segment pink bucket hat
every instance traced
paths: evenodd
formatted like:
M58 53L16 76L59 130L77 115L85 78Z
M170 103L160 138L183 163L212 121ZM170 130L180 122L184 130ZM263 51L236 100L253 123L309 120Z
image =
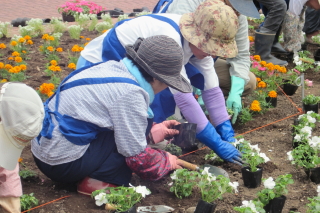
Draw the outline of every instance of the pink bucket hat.
M180 20L179 26L181 32L185 39L198 48L203 51L213 56L217 56L229 58L235 57L237 55L238 51L236 44L235 37L239 27L238 18L232 8L226 5L222 2L218 0L207 0L198 6L194 13L189 13L183 14Z

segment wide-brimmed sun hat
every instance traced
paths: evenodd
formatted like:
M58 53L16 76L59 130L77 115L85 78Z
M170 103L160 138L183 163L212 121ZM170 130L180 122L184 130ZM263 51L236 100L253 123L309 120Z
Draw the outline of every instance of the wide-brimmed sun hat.
M167 36L163 35L159 35L146 38L138 38L134 45L128 45L125 47L127 54L131 56L133 60L137 63L149 74L153 77L162 82L166 84L170 87L184 93L188 93L192 92L192 88L190 84L180 73L182 69L183 63L183 53L182 49L177 42L173 39Z
M236 10L241 14L245 15L246 16L255 18L260 19L260 15L254 3L253 4L253 0L229 0L230 3L233 7Z
M238 18L233 9L222 2L218 0L207 0L198 6L195 12L183 14L180 20L179 25L181 32L185 39L202 51L211 55L212 56L219 56L229 58L235 57L237 55L238 51L235 39L235 37L239 27Z
M0 166L8 170L14 170L18 162L18 160L24 147L34 138L38 136L41 130L44 116L44 108L40 97L35 90L25 84L16 82L10 82L2 84L0 91L0 116L1 120L0 125Z

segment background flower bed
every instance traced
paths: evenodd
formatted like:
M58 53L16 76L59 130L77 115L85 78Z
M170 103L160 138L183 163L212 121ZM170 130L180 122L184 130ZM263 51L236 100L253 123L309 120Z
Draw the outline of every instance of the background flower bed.
M288 161L286 153L292 149L292 145L291 126L295 117L281 121L243 135L246 140L250 140L252 144L259 144L261 151L267 154L271 161L263 165L264 171L263 178L274 177L288 173L292 174L295 183L287 187L289 191L283 212L288 212L291 210L299 212L306 212L305 204L308 203L307 197L312 197L316 195L316 184L312 183L302 169L297 168ZM64 196L71 195L70 197L55 202L31 211L32 212L48 213L85 212L106 212L102 207L97 207L91 198L76 194L76 185L56 183L50 180L39 171L34 163L29 145L22 153L23 163L30 169L37 173L39 177L22 180L24 194L29 194L33 192L35 197L39 198L39 205ZM169 176L160 181L154 182L143 181L139 177L134 176L131 182L134 185L145 185L153 192L137 205L151 205L164 204L176 208L175 212L179 212L183 213L188 208L196 205L199 199L197 196L181 199L176 198L174 194L169 191L168 183L172 182ZM239 181L239 193L236 195L226 195L224 200L219 201L215 212L233 212L233 206L240 206L242 200L250 200L255 198L257 192L261 190L263 186L253 189L249 189L244 187L240 171L241 167L230 163L218 163L217 165L228 171L232 182ZM234 127L237 134L244 133L275 121L292 115L298 113L298 111L287 98L278 90L278 107L269 110L266 114L254 116L254 120L249 122L244 125L236 124ZM33 38L34 44L30 50L27 73L26 74L31 77L24 82L36 89L43 83L47 82L50 77L46 77L44 72L46 63L39 51L41 37L37 38ZM61 55L61 60L59 64L62 69L62 76L66 76L72 70L68 68L68 51L76 44L85 43L85 41L70 39L67 32L61 38L60 46L65 50ZM313 80L313 87L306 90L305 94L311 94L320 95L320 74L308 69L305 75L306 79ZM204 161L204 156L210 152L207 148L188 155L181 158L187 161L201 165L210 161ZM295 95L292 96L293 102L298 103L298 107L302 107L301 102L301 88L299 88ZM80 34L86 38L95 38L98 33L85 31ZM0 43L9 43L10 39L1 38ZM7 50L7 53L2 57L9 57L12 52ZM320 133L319 124L314 131ZM294 66L290 63L289 68ZM0 57L0 62L4 59Z

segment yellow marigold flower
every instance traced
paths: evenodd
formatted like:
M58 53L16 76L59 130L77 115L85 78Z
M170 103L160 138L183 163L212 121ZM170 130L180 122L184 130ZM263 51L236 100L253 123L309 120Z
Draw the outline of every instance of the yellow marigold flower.
M76 70L74 69L76 69L76 65L74 63L70 63L68 66L68 68Z
M16 66L10 69L9 70L10 73L19 73L21 70L22 69L18 66Z
M63 48L60 47L55 50L58 52L63 52Z
M22 50L22 53L26 53L26 51L24 50Z
M19 65L22 71L26 70L27 68L28 67L24 64L20 64L22 65Z
M9 81L6 79L2 79L0 82L0 83L4 83Z
M12 65L8 64L6 64L4 68L8 70L12 68Z
M40 93L48 95L49 94L53 91L51 90L54 90L55 87L53 83L43 83L39 88Z
M0 49L5 49L6 47L7 46L3 43L0 43Z
M28 40L27 43L27 44L32 45L33 43L33 41L32 40Z
M259 55L254 55L253 58L257 61L261 61L261 59Z
M282 73L286 73L287 71L286 67L280 67L280 69L278 71Z
M84 48L83 47L79 47L79 52L81 52Z
M261 61L260 64L261 66L265 67L267 65L266 61Z
M15 59L15 62L19 63L22 62L22 58L20 57L15 57L14 61Z
M92 39L90 38L86 38L87 41L90 41Z
M43 40L48 40L49 39L49 35L48 34L44 34L42 37Z
M79 52L80 50L79 51L79 46L78 45L74 45L71 50L73 52Z
M49 36L49 40L54 41L55 40L54 36Z
M25 38L21 38L17 41L20 43L24 43L26 39Z
M84 42L84 46L88 45L89 43L90 42L86 42L85 44Z
M51 59L50 64L56 66L58 64L56 60L52 60Z
M46 95L49 97L51 97L54 93L55 92L51 91Z
M8 57L8 60L14 60L14 58L12 57Z
M274 68L275 69L279 71L281 67L279 65L275 65Z
M261 109L259 101L255 100L251 103L250 108L250 110L259 112L260 110L261 112Z
M55 70L53 71L58 72L62 71L61 70L61 67L59 66L55 66Z
M84 38L84 36L80 36L80 38Z
M12 54L12 56L20 56L20 53L16 51L15 50Z
M3 69L4 67L4 63L2 62L0 62L0 69Z
M46 48L48 49L46 50L50 50L48 51L52 52L54 51L54 48L51 46L50 46Z
M272 98L276 98L277 96L277 92L273 90L269 92L268 95L268 96Z
M262 79L258 77L256 78L257 82L260 82L261 80Z
M260 81L258 84L258 87L261 88L266 88L267 85L266 84L264 81Z
M30 40L32 38L28 35L27 35L23 37L27 40Z
M15 41L11 41L10 45L11 43L11 46L16 46L17 44L17 42Z
M275 69L275 65L270 62L271 63L269 63L265 66L271 71L273 71Z
M248 36L249 41L252 42L254 41L254 37L252 36Z
M19 164L20 163L24 160L20 157L19 159L18 159Z
M55 71L55 67L57 67L55 65L51 65L51 67L50 65L48 69L52 71Z

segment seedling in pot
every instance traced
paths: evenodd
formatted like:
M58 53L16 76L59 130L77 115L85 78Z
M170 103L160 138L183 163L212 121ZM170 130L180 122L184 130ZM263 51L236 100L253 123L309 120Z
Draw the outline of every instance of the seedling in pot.
M164 150L172 154L173 155L179 156L182 155L182 149L180 147L173 144L169 143L165 148Z
M23 194L20 198L21 210L24 211L32 208L38 205L39 202L37 198L35 198L33 193L28 194L30 195L26 194Z

